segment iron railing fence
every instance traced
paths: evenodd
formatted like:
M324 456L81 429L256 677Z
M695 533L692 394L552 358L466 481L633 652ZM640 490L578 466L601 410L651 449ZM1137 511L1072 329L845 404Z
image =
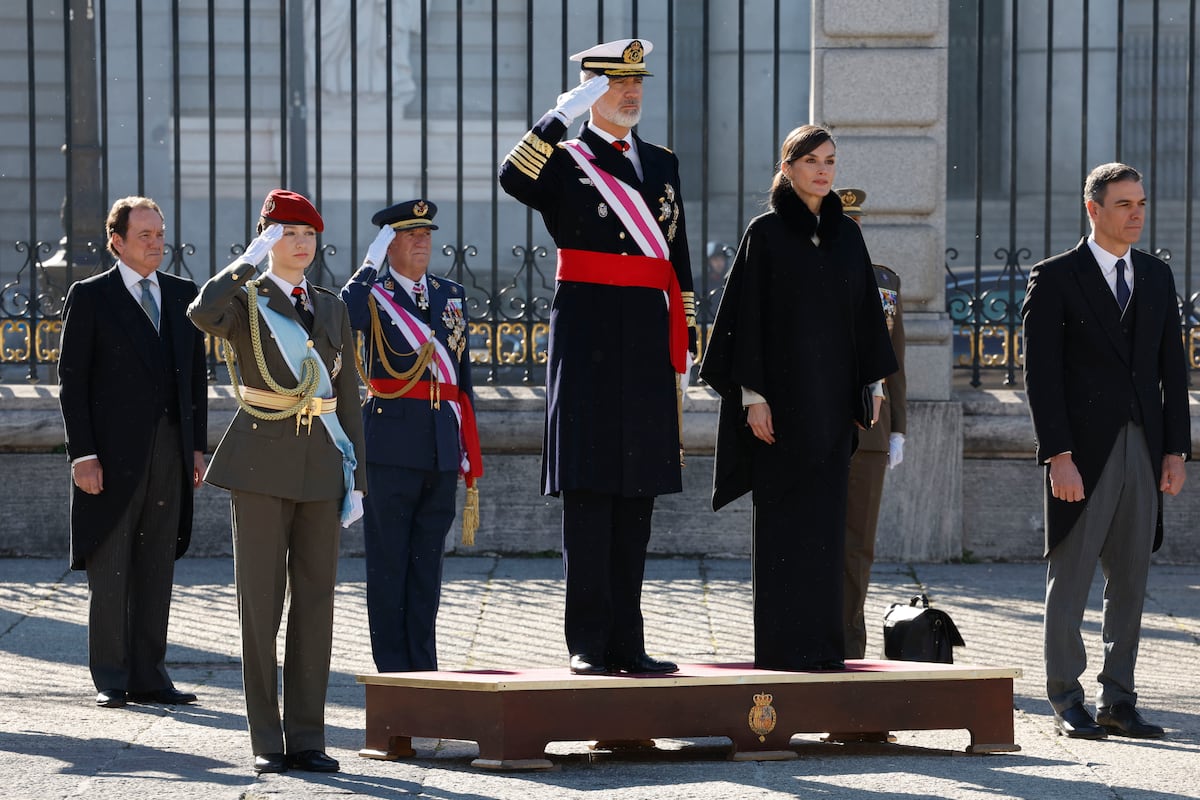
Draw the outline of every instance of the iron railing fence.
M1029 268L1038 260L1074 246L1090 229L1082 202L1082 181L1093 166L1110 161L1128 162L1144 173L1149 213L1140 247L1169 261L1175 274L1183 320L1183 336L1191 369L1200 368L1200 300L1193 273L1197 253L1193 233L1196 177L1197 7L1191 0L982 0L978 3L950 3L946 307L954 323L953 364L974 387L990 382L1017 384L1023 350L1020 310Z
M438 204L435 271L462 282L468 289L472 356L479 380L540 382L553 281L553 247L539 219L499 191L494 175L501 158L579 73L566 56L603 40L635 35L653 42L641 135L679 152L701 315L711 319L726 263L748 218L760 212L781 133L808 119L809 36L779 34L809 29L809 4L772 0L435 0L59 0L27 2L0 10L0 59L9 67L0 78L0 164L0 222L0 343L0 369L11 379L48 380L56 357L62 298L71 282L110 265L103 246L103 218L112 199L133 193L153 196L166 213L170 271L202 281L225 265L251 237L262 196L281 185L311 196L327 222L312 279L339 287L354 270L371 238L370 215L391 202L421 196ZM210 353L215 378L220 354Z

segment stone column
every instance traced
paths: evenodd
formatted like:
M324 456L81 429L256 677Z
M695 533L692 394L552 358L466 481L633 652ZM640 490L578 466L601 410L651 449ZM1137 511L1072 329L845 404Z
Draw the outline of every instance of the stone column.
M901 277L906 336L909 421L905 463L888 474L876 553L882 558L947 558L961 555L962 406L951 401L951 324L944 310L945 190L948 0L813 0L811 119L832 128L838 142L838 185L866 189L864 233L874 261L894 268Z

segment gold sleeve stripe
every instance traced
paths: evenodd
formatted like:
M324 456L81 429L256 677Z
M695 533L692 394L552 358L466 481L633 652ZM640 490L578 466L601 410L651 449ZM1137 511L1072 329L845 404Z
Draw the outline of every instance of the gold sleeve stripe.
M545 165L548 159L547 156L533 149L523 141L513 149L513 153L522 155L527 161L540 167Z
M538 137L531 130L525 134L521 141L522 144L526 144L536 151L548 157L552 154L554 150L553 146Z
M523 154L514 149L509 155L506 160L528 177L534 180L537 180L545 164L544 162L538 163L531 163L529 159Z

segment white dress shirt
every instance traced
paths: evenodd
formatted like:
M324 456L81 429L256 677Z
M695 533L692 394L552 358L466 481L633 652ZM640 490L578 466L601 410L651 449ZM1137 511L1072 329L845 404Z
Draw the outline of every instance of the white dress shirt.
M1116 282L1117 278L1116 263L1120 258L1125 260L1125 279L1130 292L1131 301L1134 286L1133 273L1133 265L1131 257L1131 248L1126 248L1124 255L1115 255L1107 251L1096 242L1093 232L1087 239L1087 243L1101 270L1104 278L1115 299L1116 295Z

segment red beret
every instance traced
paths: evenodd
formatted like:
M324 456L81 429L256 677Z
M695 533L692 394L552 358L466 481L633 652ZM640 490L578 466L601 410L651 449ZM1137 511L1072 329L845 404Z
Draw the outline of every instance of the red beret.
M260 215L269 221L287 225L310 225L318 232L322 232L324 226L322 218L310 201L302 195L288 190L273 188L264 201Z

